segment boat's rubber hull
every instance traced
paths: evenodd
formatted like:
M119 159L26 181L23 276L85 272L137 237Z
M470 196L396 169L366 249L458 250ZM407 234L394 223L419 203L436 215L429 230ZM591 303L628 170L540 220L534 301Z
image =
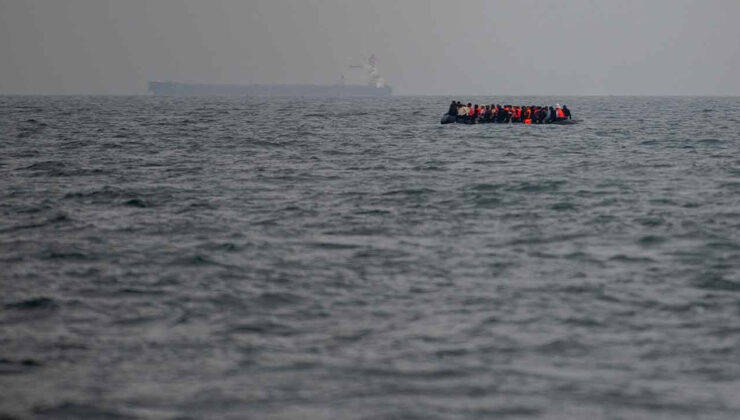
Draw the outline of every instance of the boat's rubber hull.
M454 123L461 124L474 124L472 121L464 119L459 119L455 116L447 114L444 114L440 121L441 125ZM553 121L543 124L564 125L570 125L577 124L577 120L567 119L561 119ZM500 124L502 123L488 122L484 124ZM522 124L519 122L514 122L514 124ZM506 122L505 125L510 123Z
M565 119L561 120L557 120L550 123L550 124L563 125L570 125L577 124L577 122L576 120L568 119Z
M455 123L457 119L457 117L452 115L446 114L444 114L441 120L441 124L446 124Z

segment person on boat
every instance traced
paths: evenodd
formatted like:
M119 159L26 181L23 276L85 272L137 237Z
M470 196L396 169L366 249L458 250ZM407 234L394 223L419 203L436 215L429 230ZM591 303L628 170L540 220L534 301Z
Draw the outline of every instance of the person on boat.
M497 108L498 112L497 117L497 122L499 123L503 123L505 122L507 118L507 114L504 107L502 105L498 104L497 103Z
M555 114L556 120L560 120L565 119L565 117L564 113L560 104L556 104L555 109Z
M525 124L531 124L532 122L532 107L530 106L525 106L522 112L522 122Z
M545 110L542 106L537 106L535 112L535 119L537 124L543 124L544 122L545 114Z
M468 113L468 109L463 105L460 103L458 103L458 110L457 117L458 115L457 121L465 121L467 118Z
M483 122L485 123L489 123L491 118L491 110L490 105L485 105L485 109L483 115Z
M462 121L467 122L465 123L469 122L470 119L471 105L467 105L463 104L463 109L464 113L462 117Z
M562 109L563 111L564 116L568 119L572 119L571 117L571 113L569 109L568 109L566 105L563 105Z
M457 102L453 100L450 105L447 114L453 116L457 116L458 104Z
M548 107L545 107L545 114L543 122L548 125L554 118L554 110L552 106Z

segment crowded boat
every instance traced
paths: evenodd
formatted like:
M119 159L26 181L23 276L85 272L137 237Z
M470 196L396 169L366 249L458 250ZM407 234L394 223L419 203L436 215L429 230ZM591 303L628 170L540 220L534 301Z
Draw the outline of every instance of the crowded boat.
M566 105L544 106L525 105L517 106L496 104L482 105L468 103L464 104L459 101L452 101L447 112L441 120L442 124L456 123L471 124L494 123L552 124L566 124L573 123L571 112Z

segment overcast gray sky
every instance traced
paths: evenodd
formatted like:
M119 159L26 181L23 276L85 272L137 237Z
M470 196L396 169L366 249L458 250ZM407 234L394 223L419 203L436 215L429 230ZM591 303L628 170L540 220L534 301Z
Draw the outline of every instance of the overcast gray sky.
M228 83L338 83L343 69L375 52L381 74L398 94L402 94L683 95L740 95L740 0L625 0L613 1L571 0L550 1L538 0L495 1L475 0L63 0L0 0L0 93L100 94L144 94L147 80Z

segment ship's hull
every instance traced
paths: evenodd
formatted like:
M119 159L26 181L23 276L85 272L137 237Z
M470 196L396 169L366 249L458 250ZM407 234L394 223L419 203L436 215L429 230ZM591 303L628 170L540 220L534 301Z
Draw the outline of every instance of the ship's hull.
M148 86L151 93L158 96L238 96L303 97L379 97L390 96L392 92L391 86L380 87L357 85L247 85L225 84L196 84L169 82L149 82Z

